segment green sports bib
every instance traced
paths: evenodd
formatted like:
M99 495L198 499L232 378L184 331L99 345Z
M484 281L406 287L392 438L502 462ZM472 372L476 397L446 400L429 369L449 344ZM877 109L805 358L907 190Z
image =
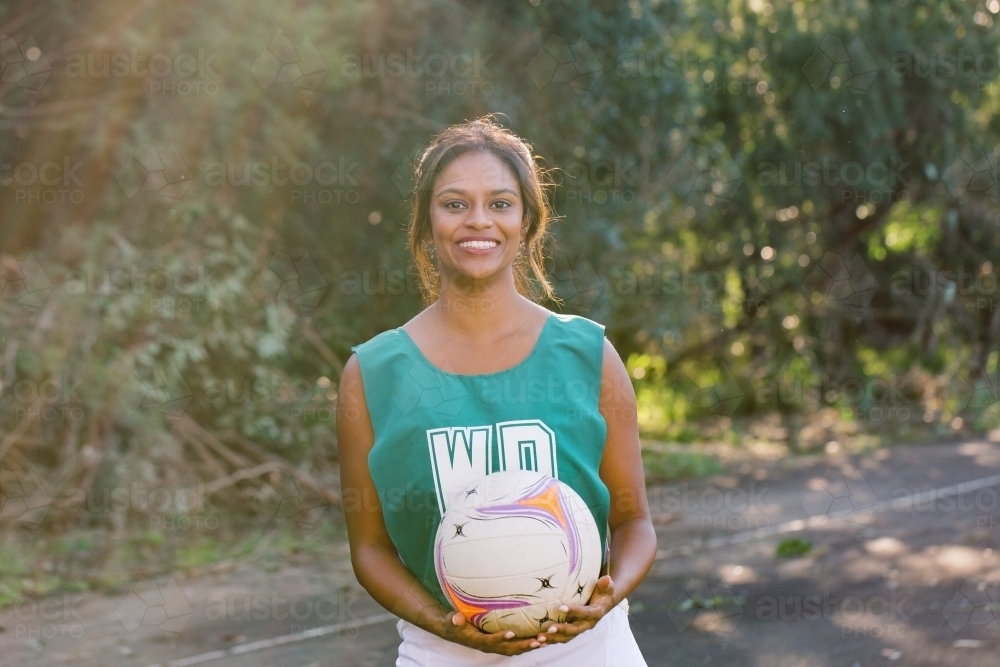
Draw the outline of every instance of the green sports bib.
M434 568L433 549L436 530L452 496L495 471L534 470L564 481L580 495L593 514L606 555L610 494L598 475L608 429L599 409L604 340L604 326L580 316L553 314L546 320L533 352L515 367L498 373L463 376L442 371L431 364L403 328L391 329L352 349L358 357L375 442L367 460L389 534L404 564L443 605L451 607L440 587ZM364 501L345 497L344 504Z

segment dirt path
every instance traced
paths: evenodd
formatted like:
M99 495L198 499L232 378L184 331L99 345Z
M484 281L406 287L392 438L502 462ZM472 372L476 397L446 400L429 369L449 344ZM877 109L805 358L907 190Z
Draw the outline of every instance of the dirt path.
M649 490L660 536L660 554L649 578L631 597L631 625L650 665L753 665L781 667L868 667L872 665L994 667L1000 665L998 583L1000 579L1000 443L969 443L884 449L863 457L831 456L743 462L730 474ZM64 596L0 612L0 665L65 665L261 667L272 666L393 665L398 639L393 622L354 582L344 548L320 566L264 572L250 565L230 564L197 579L165 578L136 585L128 596ZM787 537L809 541L814 547L802 557L778 559L775 547Z

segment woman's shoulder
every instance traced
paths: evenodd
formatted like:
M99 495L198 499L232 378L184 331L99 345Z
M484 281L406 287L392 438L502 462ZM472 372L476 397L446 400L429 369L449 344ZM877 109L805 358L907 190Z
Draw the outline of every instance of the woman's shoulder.
M550 317L558 325L555 327L565 333L572 334L578 334L590 336L595 336L599 335L602 340L604 336L605 325L583 316L570 314L552 312Z
M403 335L399 328L392 328L384 331L374 336L362 343L352 346L351 350L360 356L370 356L374 354L384 353L390 350L397 349L403 341Z

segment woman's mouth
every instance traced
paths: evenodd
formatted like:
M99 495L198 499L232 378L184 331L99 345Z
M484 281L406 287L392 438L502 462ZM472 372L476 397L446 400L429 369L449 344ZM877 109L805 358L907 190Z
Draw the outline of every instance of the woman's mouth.
M476 253L487 252L499 246L499 242L495 240L468 240L457 243L457 245L466 250Z

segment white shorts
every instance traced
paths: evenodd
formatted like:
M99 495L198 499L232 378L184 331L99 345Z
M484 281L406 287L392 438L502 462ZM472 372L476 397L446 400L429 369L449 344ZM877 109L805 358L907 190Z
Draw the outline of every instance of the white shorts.
M628 602L624 600L592 628L568 642L541 647L516 656L505 656L483 652L445 640L401 619L396 625L402 641L395 667L530 667L543 665L547 667L646 667L646 663L635 641L628 622Z

